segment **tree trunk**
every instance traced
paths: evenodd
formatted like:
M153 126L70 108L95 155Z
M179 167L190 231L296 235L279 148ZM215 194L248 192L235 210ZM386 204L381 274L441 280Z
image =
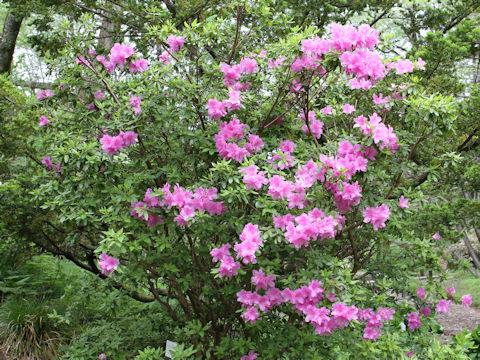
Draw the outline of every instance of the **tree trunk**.
M471 259L472 259L475 268L480 269L480 262L472 246L469 238L467 234L467 230L464 231L465 234L464 239L463 239L466 246Z
M20 29L23 17L17 18L14 14L9 12L6 16L4 24L3 32L0 44L0 74L9 72L11 67L16 42Z
M118 31L118 26L105 20L101 22L101 27L98 42L98 48L102 48L103 46L105 53L109 53L111 48L113 47L113 35L115 32L115 28L116 26Z

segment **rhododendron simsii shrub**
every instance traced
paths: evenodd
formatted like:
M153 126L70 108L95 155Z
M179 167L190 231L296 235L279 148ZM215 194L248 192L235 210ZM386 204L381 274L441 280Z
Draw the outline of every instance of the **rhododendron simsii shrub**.
M54 241L67 234L62 252L124 293L144 302L156 301L179 326L178 334L172 334L172 340L188 344L197 358L221 359L338 358L342 355L371 357L379 352L397 360L413 349L418 356L427 348L435 313L448 312L453 301L470 307L472 297L459 298L433 284L413 291L407 287L407 270L421 263L445 275L440 242L404 226L420 202L416 193L402 180L410 175L411 162L421 145L452 120L448 108L429 121L414 117L424 104L412 101L411 94L419 90L414 77L426 68L423 59L393 58L382 54L380 33L368 25L331 25L326 29L293 30L282 40L263 43L260 35L252 34L251 42L242 43L209 31L209 22L188 25L180 32L168 26L148 35L157 50L147 51L127 41L116 43L108 52L84 50L72 58L65 55L58 63L66 75L61 88L36 94L45 115L36 124L38 131L37 151L42 154L35 196L49 214L52 225L45 231ZM95 48L87 40L83 49ZM69 230L80 224L82 230Z

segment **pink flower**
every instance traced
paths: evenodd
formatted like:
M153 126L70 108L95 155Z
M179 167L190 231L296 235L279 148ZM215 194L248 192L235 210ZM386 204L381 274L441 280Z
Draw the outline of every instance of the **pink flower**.
M270 60L269 63L268 67L271 68L275 68L281 65L283 65L283 61L285 60L285 57L281 57L275 60Z
M258 310L254 307L249 307L246 312L241 315L241 316L245 321L246 322L251 322L254 324L258 318L259 316Z
M117 65L121 68L123 67L125 63L127 58L134 54L134 48L127 45L122 45L118 43L115 43L113 47L112 47L109 55L110 61L110 65L114 67Z
M167 66L171 61L168 59L170 58L170 54L169 53L165 51L166 52L164 52L160 55L159 56L159 61L165 63Z
M244 264L252 263L256 264L256 257L255 253L258 251L259 247L262 243L262 240L260 236L261 232L258 228L258 226L251 223L248 223L244 228L240 236L239 237L242 242L240 243L236 243L234 247L235 252L237 253L236 258L242 258Z
M363 338L365 339L369 339L375 342L376 340L380 335L380 329L375 327L366 327L364 330Z
M436 232L432 237L433 240L439 240L441 236L440 236L439 232Z
M441 259L442 269L445 270L448 268L448 265L446 261L442 258Z
M413 312L409 314L407 318L408 318L408 325L411 330L414 331L420 327L421 325L421 323L420 316L414 312Z
M418 286L416 292L417 292L417 296L419 300L424 300L426 297L426 293L424 289L422 287Z
M134 110L135 115L138 115L141 111L141 96L132 96L134 95L130 96L130 105Z
M404 196L402 195L399 200L399 205L397 205L401 208L409 208L408 204L409 200L409 199L404 198Z
M407 59L403 60L399 60L392 66L396 69L396 73L397 75L413 72L414 65L411 61Z
M81 65L86 66L88 63L88 61L84 56L80 55L75 59L75 61L76 63Z
M343 318L348 322L349 322L358 318L357 314L359 309L354 306L347 306L340 302L338 303L334 303L332 306L332 312L331 314L335 317L339 317Z
M44 99L45 98L49 98L54 96L56 94L50 89L46 89L45 91L41 91L41 89L37 94L37 99L40 100Z
M259 190L262 186L268 184L268 180L265 178L264 173L263 171L257 172L257 167L253 164L247 167L243 168L242 167L239 171L244 173L243 181L246 185L246 189L248 190L254 188L255 190Z
M51 160L50 156L44 156L43 158L42 156L42 160L41 162L46 165L47 170L52 170L53 168L53 164Z
M383 98L383 94L381 92L378 97L376 94L373 94L373 100L374 104L379 105L383 105L387 103L391 98L391 96L386 96L388 97Z
M254 59L246 58L242 58L242 59L239 65L240 69L240 71L244 74L248 74L253 73L258 71L257 64L256 60Z
M428 317L431 313L431 311L429 307L427 306L428 307L424 307L419 310L419 313L423 315L424 317Z
M447 298L452 299L456 291L454 286L451 287L445 290L446 294L447 294Z
M240 264L239 262L235 262L232 256L228 255L226 256L220 260L221 263L219 269L219 277L221 278L225 276L230 278L235 275L238 275L238 269L240 268Z
M88 110L93 112L97 111L96 108L95 104L93 103L89 103L91 104L87 104L86 106Z
M102 150L108 153L109 156L112 156L124 148L135 143L138 136L135 132L131 131L126 132L120 131L119 135L115 136L112 136L104 134L100 140L102 144Z
M100 360L106 359L106 354L103 353L99 355L98 358Z
M208 100L206 107L208 111L209 116L213 119L218 120L227 114L226 108L228 105L228 103L223 101L219 101L213 98Z
M406 353L406 355L409 359L410 358L414 355L415 351L414 350L410 350L410 351Z
M309 125L312 133L317 139L319 139L323 133L323 127L324 123L319 121L315 118L316 115L314 111L309 111L308 116L308 126L307 124L303 125L301 129L306 133L308 134L310 133L309 129ZM302 120L306 121L305 115L303 112L300 116Z
M450 306L452 301L450 300L441 300L437 303L436 308L436 312L437 314L442 313L446 313L450 312Z
M98 264L102 270L102 274L106 275L106 276L110 275L110 273L118 268L119 263L119 259L110 256L105 253L102 253L99 258Z
M320 110L322 113L328 115L332 113L332 106L327 106L329 107L325 107Z
M349 114L350 114L355 111L355 107L354 106L347 103L343 105L342 109L344 113L348 115Z
M462 299L462 304L465 308L469 308L471 306L472 302L472 295L468 294L463 296L462 295L461 301Z
M249 352L248 355L245 355L240 358L240 360L253 360L257 359L258 355L259 354L255 353L253 350Z
M372 223L374 231L385 227L385 221L387 221L390 215L390 208L385 204L381 204L383 205L373 208L368 207L361 213L364 217L363 223Z
M218 248L215 248L211 250L210 254L212 257L212 262L216 263L229 255L230 255L229 249L231 248L231 245L227 243Z
M96 57L97 61L98 61L104 66L107 71L107 72L112 73L115 68L116 64L111 62L112 61L108 61L105 56L101 55L100 55Z
M175 52L180 51L180 50L183 46L185 42L185 40L183 37L179 37L172 35L170 35L167 39L167 43L168 43L170 47L172 52Z
M237 65L231 66L223 62L220 65L220 71L224 73L224 81L226 82L227 86L229 86L233 85L236 80L240 79L241 75L241 69L239 65Z
M425 66L426 62L421 59L423 58L419 57L416 63L416 68L419 70L425 70Z
M100 90L96 91L94 94L94 98L97 99L103 99L105 97L104 93Z
M274 276L276 275L270 275L266 276L262 269L259 270L253 270L253 275L251 279L252 284L256 286L256 290L258 291L260 289L266 290L269 288L274 288L275 286L274 281L276 277Z
M367 24L362 24L357 29L352 25L342 25L334 23L330 25L331 37L330 43L333 48L341 52L348 50L349 51L358 48L362 48L373 49L379 40L378 30L373 29Z
M42 115L40 118L39 124L38 125L40 126L44 126L51 122L50 121L46 116Z
M289 140L283 140L285 141L281 141L280 144L279 148L282 152L287 153L292 153L294 150L296 146L296 145L293 141Z
M146 59L142 58L141 58L139 59L138 59L129 63L129 69L130 73L143 72L147 70L148 70L148 63Z

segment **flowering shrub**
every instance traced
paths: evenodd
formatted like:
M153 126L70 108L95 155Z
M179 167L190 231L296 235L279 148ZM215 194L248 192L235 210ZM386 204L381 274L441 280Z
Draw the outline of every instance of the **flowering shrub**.
M211 23L189 25L181 35L168 26L152 36L162 47L162 53L147 57L132 45L116 43L107 54L93 49L78 55L75 63L67 54L60 65L67 75L54 98L39 105L57 114L47 127L44 120L33 141L44 165L36 178L38 188L32 192L51 224L45 233L56 246L41 243L48 249L73 259L82 267L111 282L114 287L141 301L156 301L179 326L178 341L191 343L197 358L223 359L336 358L361 355L368 359L418 356L430 346L431 311L447 312L455 295L433 285L407 294L414 303L398 303L395 296L407 292L405 283L409 267L426 263L440 273L447 265L430 234L417 234L404 227L412 207L421 205L415 192L404 183L413 155L428 137L447 128L452 120L449 106L443 106L432 121L424 121L415 114L425 110L427 102L413 101L409 94L418 91L413 74L425 68L422 59L384 59L376 49L380 41L379 33L367 25L358 26L331 24L327 35L320 37L312 29L292 32L287 38L259 49L260 37L249 47L214 55L208 53L208 36L230 43L210 29ZM52 177L52 158L64 160L56 175ZM472 301L467 297L461 301L467 307ZM450 298L436 301L435 296Z

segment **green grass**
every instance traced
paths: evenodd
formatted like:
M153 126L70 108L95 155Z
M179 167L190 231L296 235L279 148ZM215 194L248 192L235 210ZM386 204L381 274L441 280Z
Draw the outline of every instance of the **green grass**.
M450 286L455 286L456 291L455 296L456 298L460 299L462 295L468 294L472 294L472 306L479 307L480 305L480 279L473 276L470 272L466 271L461 271L452 274L452 278L449 278L446 283Z
M456 292L455 297L460 303L461 296L468 294L472 294L472 306L476 307L480 307L480 279L473 276L470 272L466 271L462 271L458 270L460 271L451 272L448 278L445 282L443 286L444 290L454 285ZM425 286L425 280L419 280L414 277L409 280L409 288L414 294L418 286Z

